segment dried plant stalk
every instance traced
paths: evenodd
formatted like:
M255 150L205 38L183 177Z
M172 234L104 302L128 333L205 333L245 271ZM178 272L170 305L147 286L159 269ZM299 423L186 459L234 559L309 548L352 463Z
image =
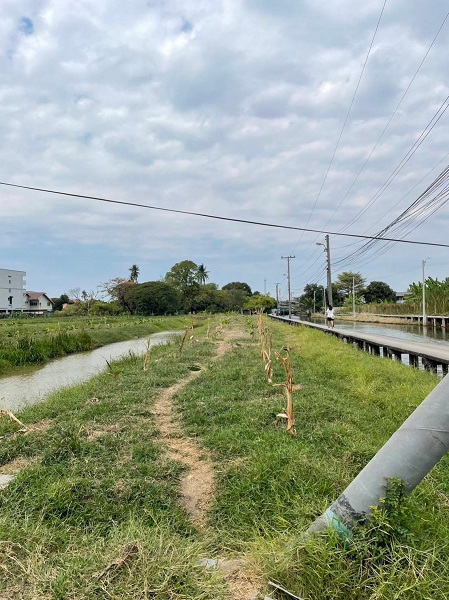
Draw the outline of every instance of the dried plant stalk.
M208 318L208 324L206 338L209 339L210 334L211 320L212 319Z
M186 327L185 330L184 334L181 340L179 347L179 351L181 354L189 329L189 327Z
M137 555L139 553L139 549L136 543L131 543L121 549L121 556L112 562L102 571L91 576L95 579L99 581L107 574L111 571L114 571L126 563L129 558L133 555Z
M286 378L286 382L280 385L284 386L287 402L287 408L284 414L278 416L286 418L287 420L287 431L291 436L296 436L296 431L294 427L295 421L293 407L293 382L290 358L290 349L286 347L286 354L283 358L280 353L276 353L276 358L282 363Z
M266 362L265 367L266 374L268 383L272 384L272 362L271 358L272 346L272 336L271 331L267 328L265 328L264 333L264 358Z
M7 417L11 420L17 423L23 430L28 431L29 428L24 424L9 410L5 408L4 409L0 409L0 417Z
M150 356L150 350L151 346L150 344L150 340L147 340L146 345L146 350L144 359L144 363L143 370L146 371L148 370L148 364Z

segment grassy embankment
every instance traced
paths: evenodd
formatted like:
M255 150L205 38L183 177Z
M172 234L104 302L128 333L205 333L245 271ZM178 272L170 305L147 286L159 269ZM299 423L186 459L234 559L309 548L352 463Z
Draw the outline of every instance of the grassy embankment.
M449 468L445 458L405 503L393 507L393 515L378 515L369 529L359 529L346 545L330 535L300 543L298 536L326 508L437 383L435 376L366 354L309 328L289 328L277 323L267 324L273 330L273 350L290 345L294 380L304 387L295 393L296 438L292 438L276 425L276 414L285 407L281 388L267 384L252 320L253 336L235 340L231 351L213 362L214 344L199 330L197 345L187 344L180 355L176 345L154 348L147 373L142 370L142 359L131 358L114 365L113 370L73 389L64 390L18 416L31 430L21 433L13 422L0 421L0 464L4 464L3 472L21 469L16 479L0 495L0 596L10 598L220 599L232 597L221 574L198 566L199 557L245 556L250 569L259 581L276 580L307 600L425 599L442 600L449 597L449 528L448 524ZM202 371L173 398L185 435L192 437L208 454L214 467L216 489L208 520L202 528L194 528L179 500L179 485L186 468L165 452L158 431L158 416L153 413L154 404L167 387L186 378L201 365ZM284 381L281 365L274 363L274 383ZM248 326L248 319L239 319L239 325Z
M16 368L43 363L54 358L81 351L88 350L114 342L145 336L160 331L182 329L185 325L190 325L191 319L185 316L173 317L131 317L127 316L115 317L79 317L65 318L53 316L48 318L35 319L11 318L0 321L0 375L6 374Z

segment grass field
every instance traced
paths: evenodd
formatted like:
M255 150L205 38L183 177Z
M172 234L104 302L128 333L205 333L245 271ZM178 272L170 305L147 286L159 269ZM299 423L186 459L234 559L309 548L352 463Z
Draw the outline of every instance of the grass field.
M66 318L53 316L46 318L12 318L0 320L0 376L8 373L18 367L44 363L53 358L76 352L92 349L110 343L148 335L160 331L180 329L191 324L191 318L185 316L171 317L135 317L131 316L109 317L76 317Z
M112 370L83 385L62 391L18 415L27 429L5 418L0 420L0 473L16 473L16 478L0 495L0 599L188 599L263 598L268 580L274 580L306 600L426 599L441 600L449 598L449 467L445 458L408 499L390 503L346 543L330 534L306 540L300 537L438 382L434 375L366 354L313 330L268 323L273 339L273 351L290 346L294 383L303 385L294 394L297 437L290 437L275 416L286 407L282 387L267 383L254 318L214 320L208 337L205 324L194 331L197 340L187 340L181 353L177 344L153 348L147 371L143 371L143 359L135 357L114 364ZM273 384L285 380L281 364L273 360ZM199 562L205 558L218 560L219 569L207 569ZM214 480L207 484L209 470Z

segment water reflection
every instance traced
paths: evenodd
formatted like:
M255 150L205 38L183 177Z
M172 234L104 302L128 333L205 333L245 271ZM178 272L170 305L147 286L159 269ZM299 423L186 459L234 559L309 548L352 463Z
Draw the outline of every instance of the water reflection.
M148 338L151 346L167 343L180 332L160 332L143 338L114 343L91 351L72 355L57 359L41 367L16 376L0 378L0 391L1 405L13 411L19 410L29 404L34 404L42 400L46 395L63 387L71 386L86 381L95 375L105 370L108 361L115 360L127 356L130 352L139 355L143 355L146 349L146 345Z
M449 341L449 332L443 328L423 327L411 324L397 325L395 324L365 323L339 320L336 314L335 328L339 329L357 331L369 334L388 336L413 341L434 343L446 345ZM307 319L312 322L323 325L326 324L324 319Z

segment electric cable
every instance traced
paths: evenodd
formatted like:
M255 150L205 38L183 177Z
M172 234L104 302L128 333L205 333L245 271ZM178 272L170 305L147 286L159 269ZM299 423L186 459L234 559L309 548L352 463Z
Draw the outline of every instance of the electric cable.
M357 238L370 240L378 238L375 236L370 236L351 233L344 233L318 229L277 224L257 221L196 212L170 208L161 207L133 202L121 201L103 197L81 194L70 193L62 191L10 183L0 181L0 185L13 188L58 195L107 203L141 208L165 212L206 218L223 221L289 230L326 234L344 237ZM414 240L405 240L399 239L383 238L384 240L410 244L449 248L449 244Z
M332 155L323 180L306 224L307 227L311 219L317 205L335 157L351 111L368 61L379 27L385 8L387 0L384 1L375 29L362 69L345 118ZM302 238L302 234L294 248L293 251L296 249Z

